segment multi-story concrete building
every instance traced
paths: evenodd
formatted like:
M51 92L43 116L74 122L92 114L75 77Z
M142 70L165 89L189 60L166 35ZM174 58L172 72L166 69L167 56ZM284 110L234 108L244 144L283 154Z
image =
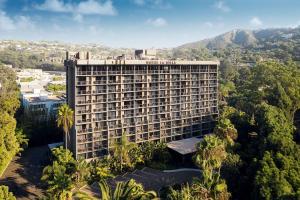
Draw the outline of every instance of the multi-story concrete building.
M128 60L124 59L106 60L93 60L89 54L78 54L74 56L67 56L65 63L67 71L67 101L69 105L75 112L75 124L71 134L70 148L77 158L81 157L86 159L106 155L111 147L111 141L118 139L125 133L130 141L140 143L147 141L170 141L197 136L211 132L214 126L215 120L218 115L218 61L187 61L165 60Z

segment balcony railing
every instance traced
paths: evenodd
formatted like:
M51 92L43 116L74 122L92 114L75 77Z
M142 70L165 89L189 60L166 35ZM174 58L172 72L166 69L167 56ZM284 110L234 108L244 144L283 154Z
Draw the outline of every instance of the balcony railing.
M91 75L91 71L77 71L77 75Z
M77 101L77 104L86 104L91 103L91 100L88 100L84 101Z
M91 91L78 91L77 93L78 95L91 94Z
M92 103L100 103L106 101L106 99L97 99L92 101L94 102Z
M91 81L77 81L77 85L79 86L90 85L91 83Z
M93 71L93 75L106 75L106 71Z
M94 149L92 147L89 147L85 148L78 148L78 151L79 153L84 152L91 151Z
M92 110L95 112L103 112L107 111L103 108L96 108Z
M92 82L95 84L106 84L106 80L98 80L96 81Z
M92 140L92 138L88 138L86 139L77 139L77 142L80 143L91 142Z
M78 110L77 113L80 114L86 114L91 112L91 110Z
M99 122L105 120L105 116L104 118L93 118L94 123L95 122Z
M88 128L90 129L85 129L77 130L77 133L83 133L92 132L92 128Z
M106 90L97 90L93 91L93 94L101 94L106 93Z
M77 123L86 123L91 122L91 119L84 119L80 120L77 120Z

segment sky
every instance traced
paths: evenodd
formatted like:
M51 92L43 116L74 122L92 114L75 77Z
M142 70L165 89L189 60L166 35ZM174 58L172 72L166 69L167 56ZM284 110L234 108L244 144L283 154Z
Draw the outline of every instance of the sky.
M132 48L164 48L175 47L186 43L193 42L212 37L234 29L258 29L284 27L296 27L300 25L300 0L0 0L0 39L29 40L37 41L42 40L51 40L75 43L95 43L117 48L121 47Z

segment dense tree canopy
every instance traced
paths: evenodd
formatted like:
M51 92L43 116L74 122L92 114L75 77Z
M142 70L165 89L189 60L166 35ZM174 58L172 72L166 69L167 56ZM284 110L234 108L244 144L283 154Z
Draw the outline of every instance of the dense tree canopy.
M10 193L9 190L7 186L5 186L1 185L0 188L0 199L3 200L16 200L16 198L11 191Z
M217 132L225 133L235 127L238 133L237 142L231 153L240 157L241 161L237 168L236 175L236 181L240 185L237 187L229 187L234 199L295 199L299 198L300 162L298 157L300 145L295 142L295 128L293 124L294 113L299 109L300 103L300 69L297 64L290 62L283 63L271 62L263 62L257 64L248 70L244 70L245 74L233 81L235 85L236 90L227 97L228 104L234 108L225 110L226 115L221 117L216 128ZM228 171L225 169L225 177L230 183L234 176L228 176Z
M0 82L1 86L0 89L0 174L1 174L9 162L13 157L17 153L21 150L22 143L26 143L27 141L24 136L22 130L16 131L16 121L14 115L20 104L19 99L19 91L16 82L15 83L16 78L15 73L11 69L4 67L0 65Z

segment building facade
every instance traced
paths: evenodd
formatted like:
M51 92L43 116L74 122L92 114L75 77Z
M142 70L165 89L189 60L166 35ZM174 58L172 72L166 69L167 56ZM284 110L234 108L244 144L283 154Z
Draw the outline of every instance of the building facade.
M89 159L106 155L111 147L112 141L116 140L126 133L130 142L141 143L147 141L169 141L203 135L212 132L218 112L218 68L219 62L211 61L184 61L162 60L92 60L88 54L76 54L76 56L67 56L65 63L67 74L67 101L69 105L75 112L75 122L72 130L69 144L76 158L81 158Z
M38 93L32 92L34 93L22 93L21 96L22 101L22 105L24 109L24 114L28 117L37 121L46 121L51 119L55 119L59 108L62 104L66 103L66 101L65 96L59 96L52 94L44 93Z

